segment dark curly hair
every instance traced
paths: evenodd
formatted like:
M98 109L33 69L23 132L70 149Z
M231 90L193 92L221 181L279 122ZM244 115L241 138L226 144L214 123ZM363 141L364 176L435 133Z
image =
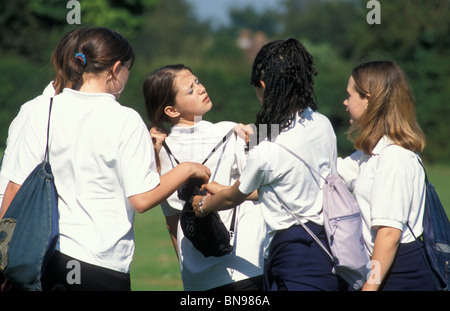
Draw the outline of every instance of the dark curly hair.
M279 125L279 132L288 127L289 127L296 114L300 114L308 107L315 111L318 109L317 102L313 88L314 82L314 77L318 74L313 65L313 57L298 40L291 38L284 40L277 40L264 45L256 56L253 66L250 84L256 87L261 87L261 80L265 85L262 106L256 117L256 126L258 129L260 124L267 124L268 138L271 138L271 125Z

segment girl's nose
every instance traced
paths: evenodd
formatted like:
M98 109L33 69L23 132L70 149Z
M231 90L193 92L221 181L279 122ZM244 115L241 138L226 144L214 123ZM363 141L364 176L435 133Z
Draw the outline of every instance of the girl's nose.
M198 91L200 95L206 92L206 88L201 84L199 84L198 87Z

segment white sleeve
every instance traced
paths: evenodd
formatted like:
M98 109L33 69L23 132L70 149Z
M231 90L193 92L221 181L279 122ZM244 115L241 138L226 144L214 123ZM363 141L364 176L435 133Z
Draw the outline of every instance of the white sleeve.
M7 160L3 164L1 173L9 180L20 185L22 185L25 180L34 168L44 159L48 118L48 112L49 102L45 101L44 103L40 102L34 106L26 119L26 122L22 122L22 129L16 129L15 137L17 137L17 141L8 144L8 149Z
M387 226L403 230L410 213L414 189L414 179L410 176L414 169L408 168L409 159L401 156L401 154L394 155L395 148L388 148L380 155L375 174L370 198L372 226Z
M271 147L272 144L265 142L261 142L259 145L250 151L245 168L240 177L240 182L239 189L242 193L246 194L250 194L255 190L260 188L261 185L268 184L272 182L271 174L272 170L270 166L271 162L266 159L271 159L276 157L271 155L271 151L275 151Z
M128 120L126 127L122 134L121 142L119 148L119 159L122 177L122 181L125 193L127 197L149 191L156 187L160 181L156 166L155 153L152 143L150 134L140 116L136 114Z
M342 178L346 184L347 188L353 191L355 181L358 176L360 167L359 166L360 160L363 155L362 151L357 151L345 158L337 157L337 172Z

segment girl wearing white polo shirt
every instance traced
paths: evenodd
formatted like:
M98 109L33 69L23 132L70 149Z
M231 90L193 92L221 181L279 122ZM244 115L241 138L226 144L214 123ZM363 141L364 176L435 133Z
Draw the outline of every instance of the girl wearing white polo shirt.
M219 213L220 217L228 230L234 224L234 234L231 241L233 248L232 253L219 257L204 257L184 235L179 223L179 216L185 202L175 193L161 204L167 223L168 229L180 262L181 276L185 290L261 290L263 267L262 245L266 236L265 225L258 202L246 202L232 210ZM201 163L221 140L237 126L232 122L211 123L200 118L212 108L212 103L204 87L188 67L181 64L166 66L155 71L144 82L144 93L149 120L153 125L162 125L165 121L171 125L170 133L165 140L171 154L163 147L159 153L162 174L177 165L175 159L182 163L184 161L193 161ZM211 179L226 185L232 184L238 177L246 160L245 141L234 133L217 149L205 163L211 170Z
M37 97L37 98L44 97L49 99L53 96L61 92L63 88L63 84L65 83L62 73L62 69L64 62L70 54L70 56L76 55L74 51L79 35L83 32L84 28L78 28L63 36L63 37L58 43L53 52L52 57L54 67L56 75L54 81L52 81L47 85L42 94ZM14 145L17 141L19 135L26 121L28 108L37 100L35 98L22 105L18 114L11 123L8 131L8 135L6 143L6 148L2 160L3 164L7 162L9 158L9 154ZM0 170L0 204L2 201L6 187L9 181L6 177L2 175Z
M49 157L55 179L58 201L60 236L55 254L50 261L42 281L43 290L130 290L130 265L134 250L134 238L133 223L135 211L143 212L157 205L166 198L190 177L197 177L208 181L210 174L209 169L196 163L185 163L160 177L156 169L153 148L148 130L138 113L131 109L120 105L117 100L125 87L134 58L133 50L126 39L116 32L105 28L86 29L78 40L76 53L66 60L62 73L66 79L64 91L54 97L51 112L49 132ZM11 153L11 160L6 163L3 172L10 180L5 192L2 208L1 218L29 172L44 159L50 103L48 98L40 98L29 108L27 121Z
M228 209L244 201L257 189L259 200L265 204L260 205L266 222L271 240L266 252L264 271L264 290L339 290L341 280L332 273L332 263L304 229L298 224L297 219L305 223L320 239L324 245L328 245L323 225L322 208L322 190L323 182L300 161L276 144L285 145L302 157L324 177L330 173L332 164L336 159L336 138L330 122L326 117L318 113L313 88L315 72L313 65L313 58L299 41L290 38L286 40L279 40L266 44L257 55L253 65L251 83L256 87L257 95L262 103L262 107L257 116L256 125L260 132L263 126L267 125L268 138L262 141L250 152L247 164L238 181L231 186L217 192L214 185L208 184L207 190L216 194L209 196L196 196L193 203L194 209L199 217L205 216L209 211ZM287 207L281 206L283 201Z
M358 151L344 159L338 159L338 171L354 194L361 209L363 220L363 234L366 246L372 261L372 274L362 289L367 290L434 290L430 273L408 225L412 228L415 236L419 237L423 231L422 223L425 200L425 175L417 154L423 150L425 143L424 135L416 120L413 96L405 76L401 69L392 61L377 61L363 64L353 69L347 88L348 97L344 102L350 117L349 137L354 141L354 146Z

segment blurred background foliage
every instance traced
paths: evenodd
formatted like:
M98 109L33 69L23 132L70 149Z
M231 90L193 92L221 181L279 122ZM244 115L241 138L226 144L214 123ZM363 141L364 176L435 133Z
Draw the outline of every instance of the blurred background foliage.
M419 0L381 1L381 24L369 25L365 19L369 11L366 0L274 0L279 6L258 11L254 6L234 7L229 10L230 24L216 26L213 20L199 19L188 0L81 0L81 25L69 25L66 20L69 9L65 0L17 0L3 2L0 14L0 136L0 150L4 149L9 125L18 112L22 104L38 95L53 78L53 70L49 59L53 49L63 34L76 27L102 26L114 29L127 37L135 49L136 59L127 87L120 100L121 104L135 108L146 120L141 88L144 78L157 67L173 63L183 63L190 66L206 87L215 107L204 118L214 122L225 120L252 124L260 105L249 82L253 58L264 43L274 39L293 37L300 39L314 57L319 74L316 78L315 88L320 112L329 117L337 134L340 155L347 155L353 151L352 144L347 141L345 132L348 127L348 117L342 104L351 69L363 61L379 59L390 59L398 63L406 73L414 90L418 120L427 136L427 146L422 156L429 162L450 162L450 127L447 119L450 114L450 106L445 100L450 97L450 0Z

